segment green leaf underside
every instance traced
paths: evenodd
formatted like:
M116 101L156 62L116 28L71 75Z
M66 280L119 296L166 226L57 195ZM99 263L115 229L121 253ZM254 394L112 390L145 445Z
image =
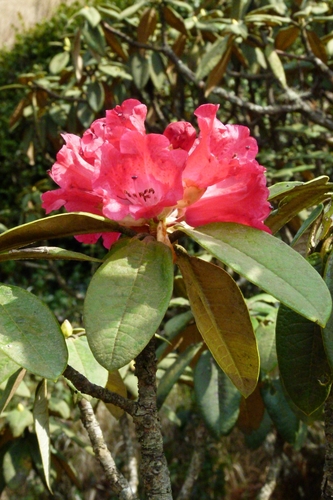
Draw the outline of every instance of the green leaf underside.
M51 216L22 225L6 231L0 235L0 252L2 252L22 247L40 240L72 236L82 234L87 234L119 231L119 224L103 217L87 213L81 212L79 213L67 213Z
M16 363L31 372L44 378L55 380L65 369L67 362L67 351L65 341L59 325L55 317L45 304L32 294L18 287L0 284L0 349Z
M84 305L84 318L89 345L95 357L99 363L110 371L120 368L136 357L144 348L157 330L163 318L171 297L173 286L173 264L170 249L165 245L156 241L147 239L143 241L133 240L127 245L112 254L110 258L98 269L89 285Z
M324 402L329 394L331 377L330 370L327 360L323 344L320 327L281 304L277 317L276 332L276 344L280 374L286 391L294 404L303 412L307 415L310 415L318 409Z
M47 383L45 379L38 384L33 410L33 415L40 454L43 466L44 475L47 486L50 492L52 493L50 482L50 473L51 459L50 440L49 417L48 409L47 388Z
M240 392L246 397L253 392L257 384L259 368L259 360L256 342L248 310L240 290L229 274L219 267L199 259L187 256L184 252L177 251L177 261L183 276L197 326L210 351L218 364L235 385Z
M72 336L65 340L68 348L69 356L68 364L80 373L87 377L89 381L100 386L105 387L108 379L108 371L99 364L94 357L91 351L86 337L84 336L76 337Z
M229 433L237 421L241 397L240 393L225 374L215 363L209 351L205 351L201 356L197 364L194 375L194 384L197 404L205 422L214 435L218 438Z
M99 262L103 261L100 259L94 258L84 254L78 252L70 251L58 247L42 246L43 247L38 247L18 250L14 249L4 253L0 253L0 262L4 261L13 260L37 259L54 260L75 260L80 261Z
M283 392L281 384L278 378L265 383L261 391L266 408L271 418L275 425L277 430L281 435L283 439L292 444L296 442L300 428L300 421L290 407Z
M192 238L221 261L262 289L272 295L289 307L310 320L324 326L330 315L332 306L331 296L323 280L305 259L283 242L275 237L257 229L239 224L231 223L214 223L199 227L195 230L187 227L177 226L177 228Z

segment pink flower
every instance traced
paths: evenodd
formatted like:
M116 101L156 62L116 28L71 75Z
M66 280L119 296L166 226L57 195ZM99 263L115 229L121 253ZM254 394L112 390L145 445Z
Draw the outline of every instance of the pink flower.
M264 175L265 170L255 159L258 145L246 127L235 125L223 125L216 117L218 106L208 104L200 106L196 111L200 132L198 137L193 126L186 122L171 123L162 134L147 134L145 129L146 107L135 99L130 99L106 113L106 117L95 121L81 138L71 134L64 134L65 144L59 152L50 173L51 178L59 185L59 189L42 194L43 206L48 213L63 206L69 211L83 211L104 216L130 227L149 225L150 221L166 220L169 225L182 220L194 226L221 221L236 222L269 231L263 222L271 210L267 201L268 192ZM119 237L119 233L102 234L107 249ZM100 235L77 235L78 240L87 243L95 243Z
M267 200L268 196L268 191L264 174L265 170L255 159L258 149L256 140L250 136L248 127L236 125L224 125L215 117L219 106L211 104L199 106L195 112L198 119L200 134L190 147L193 135L193 127L189 124L180 127L179 123L170 124L165 132L175 147L182 147L189 152L189 157L183 173L184 194L177 207L183 210L183 215L186 222L194 227L212 222L236 222L270 232L263 222L270 212L270 206Z

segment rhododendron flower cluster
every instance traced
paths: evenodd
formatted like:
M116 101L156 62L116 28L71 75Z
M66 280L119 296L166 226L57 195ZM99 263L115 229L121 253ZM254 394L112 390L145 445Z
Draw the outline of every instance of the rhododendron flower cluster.
M69 211L82 211L103 216L130 227L151 227L159 221L164 221L167 226L183 221L194 227L212 222L236 222L270 232L263 222L270 212L264 169L255 159L258 150L256 140L250 136L247 127L236 125L224 125L215 117L219 106L211 104L201 105L195 112L198 121L199 135L191 124L186 122L170 123L163 134L147 133L145 128L146 106L135 99L130 99L106 113L106 117L93 122L81 139L73 134L63 134L65 144L59 152L50 173L51 178L59 185L59 189L42 194L43 207L48 213L63 206ZM104 244L108 249L119 236L118 232L102 234ZM95 243L101 234L76 236L80 242Z

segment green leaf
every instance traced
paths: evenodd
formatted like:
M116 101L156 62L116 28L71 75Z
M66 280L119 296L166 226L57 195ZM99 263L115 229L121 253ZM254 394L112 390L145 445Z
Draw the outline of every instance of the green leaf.
M262 421L258 429L254 430L249 434L245 434L245 442L246 446L252 450L254 450L258 448L262 445L266 438L272 427L272 421L267 411L265 411Z
M81 9L77 14L77 15L81 15L85 17L89 23L93 28L97 26L101 20L101 18L100 14L96 8L92 6L87 6L87 5Z
M94 81L87 86L87 99L90 106L95 113L99 112L102 108L104 104L105 94L103 85L99 82L98 81Z
M102 57L105 53L105 38L101 26L91 27L90 23L86 23L82 31L85 40L89 48L92 52L95 57L97 55Z
M36 433L42 462L46 485L51 493L52 493L50 482L50 468L51 462L50 439L48 404L47 393L47 382L44 378L37 386L35 399L33 409L33 414Z
M271 418L275 425L277 430L281 435L283 439L291 444L296 443L301 426L301 422L292 410L288 404L280 382L277 378L273 380L266 380L261 391L266 408Z
M259 360L256 342L248 310L240 290L229 274L221 268L203 260L188 256L177 247L177 264L182 272L191 306L198 328L209 349L220 367L245 397L252 393L257 384L259 368Z
M18 370L10 376L8 380L0 401L0 413L2 413L5 409L12 398L16 392L25 375L26 371L27 370L19 368L21 369Z
M269 201L279 204L277 209L273 211L265 221L265 224L275 233L302 210L306 208L314 206L332 196L333 184L328 182L329 178L326 176L322 176L308 182L302 184L289 182L285 183L279 183L271 189Z
M5 453L2 466L3 468L4 477L6 484L10 489L15 490L27 485L27 480L32 468L32 463L28 446L25 440L22 438L15 441L8 451Z
M254 228L234 223L213 223L197 228L196 230L181 226L176 227L184 232L221 261L268 293L274 296L283 303L305 317L323 326L326 324L331 312L332 303L330 294L323 280L306 260L282 241L264 232Z
M78 106L77 107L77 116L81 124L86 128L88 128L94 119L95 118L95 114L93 110L91 108L88 103L84 102L79 102Z
M71 260L84 261L95 262L99 263L103 261L101 260L78 252L70 251L57 247L43 246L34 248L20 249L18 250L14 249L4 253L0 253L0 262L4 261L13 260L39 259L52 260Z
M331 375L324 348L321 334L320 327L281 304L277 317L276 332L276 346L281 379L288 394L294 404L306 415L310 415L318 409L326 399L330 390Z
M97 270L88 288L84 306L84 317L88 341L91 349L98 362L110 371L120 368L129 362L141 352L155 333L163 318L171 297L173 286L173 269L172 256L169 248L161 243L147 239L143 241L133 240L126 246L113 253L109 259Z
M68 348L69 356L68 364L89 379L89 381L100 386L105 387L108 379L108 371L99 364L94 357L89 346L86 336L82 336L76 337L72 336L66 339L66 343Z
M165 69L161 55L154 51L149 59L149 74L154 85L157 90L162 90L166 82L166 74Z
M196 73L196 77L199 81L209 74L214 68L220 60L227 49L229 44L229 37L224 37L222 38L218 38L214 43L207 51L202 58L198 65Z
M256 330L256 336L260 357L260 365L262 370L269 372L276 368L277 364L276 344L275 327L275 322L271 321L267 321L265 322L261 322Z
M57 238L77 235L82 234L109 232L117 231L121 232L122 229L119 224L106 218L88 213L80 212L82 213L66 213L51 216L18 226L5 232L0 235L0 251L2 252L25 246L39 240Z
M333 372L333 315L332 313L327 323L325 328L322 329L323 342L327 357L328 362ZM333 300L333 252L331 252L327 259L324 271L324 280L328 288Z
M201 356L196 366L194 377L194 385L197 405L202 416L205 422L214 435L218 438L229 433L234 426L238 418L241 395L234 385L215 363L209 351L205 351Z
M0 384L4 381L6 380L18 370L20 369L20 366L9 358L5 353L0 350Z
M265 48L265 54L272 71L284 89L288 86L287 85L286 77L283 65L273 45L267 45Z
M50 62L49 67L50 72L53 74L59 74L67 65L70 59L70 55L68 51L64 51L55 55Z
M138 52L136 52L130 57L129 64L134 83L139 90L142 90L146 85L149 79L149 59L144 55Z
M165 400L173 387L179 379L183 373L185 369L189 364L201 348L203 344L193 344L185 349L185 351L178 355L178 356L174 363L168 368L163 376L160 381L157 390L157 404L158 408L161 408Z
M1 284L0 289L0 347L12 360L32 373L36 375L54 380L58 378L65 368L67 363L67 351L65 341L58 322L53 314L45 304L32 294L18 287Z
M33 416L30 410L26 408L20 403L17 408L7 413L6 417L14 438L21 436L26 428L33 424Z
M146 0L141 0L134 3L134 4L125 9L118 15L118 19L119 21L130 18L134 14L142 7L147 5L147 4Z

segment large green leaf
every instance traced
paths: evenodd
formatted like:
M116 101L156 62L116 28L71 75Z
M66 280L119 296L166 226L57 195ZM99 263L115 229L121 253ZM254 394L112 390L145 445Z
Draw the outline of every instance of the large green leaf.
M209 351L205 351L201 356L197 364L194 375L194 379L196 400L200 411L207 425L217 438L230 432L237 420L239 412L239 408L241 397L240 393L215 363Z
M278 313L276 327L276 346L281 379L288 394L294 404L303 412L307 415L311 414L321 406L329 394L331 378L331 371L327 361L322 339L320 327L286 307L281 305Z
M110 371L120 368L129 362L141 352L155 333L161 322L169 303L173 287L173 264L170 249L162 243L149 239L142 241L136 239L112 254L110 258L97 270L88 288L84 306L84 317L88 341L91 349L98 362Z
M119 226L119 224L103 217L82 212L76 213L67 213L51 216L18 226L5 232L0 235L0 252L2 252L25 246L39 240L64 237L82 234L109 232L121 232L127 230Z
M229 274L221 268L203 260L188 256L180 247L177 251L177 263L182 273L186 286L188 295L197 326L209 349L220 367L245 397L252 393L257 384L259 369L259 360L256 342L248 310L241 292L236 284Z
M16 363L36 375L53 380L57 379L66 367L67 361L67 351L64 337L57 320L45 304L32 294L18 287L0 284L0 348Z
M186 233L217 258L229 266L235 271L274 296L283 303L305 317L324 327L331 313L332 302L329 290L320 276L305 259L283 242L267 233L251 227L233 223L214 223L199 227L195 230L188 227L178 226L177 228Z

